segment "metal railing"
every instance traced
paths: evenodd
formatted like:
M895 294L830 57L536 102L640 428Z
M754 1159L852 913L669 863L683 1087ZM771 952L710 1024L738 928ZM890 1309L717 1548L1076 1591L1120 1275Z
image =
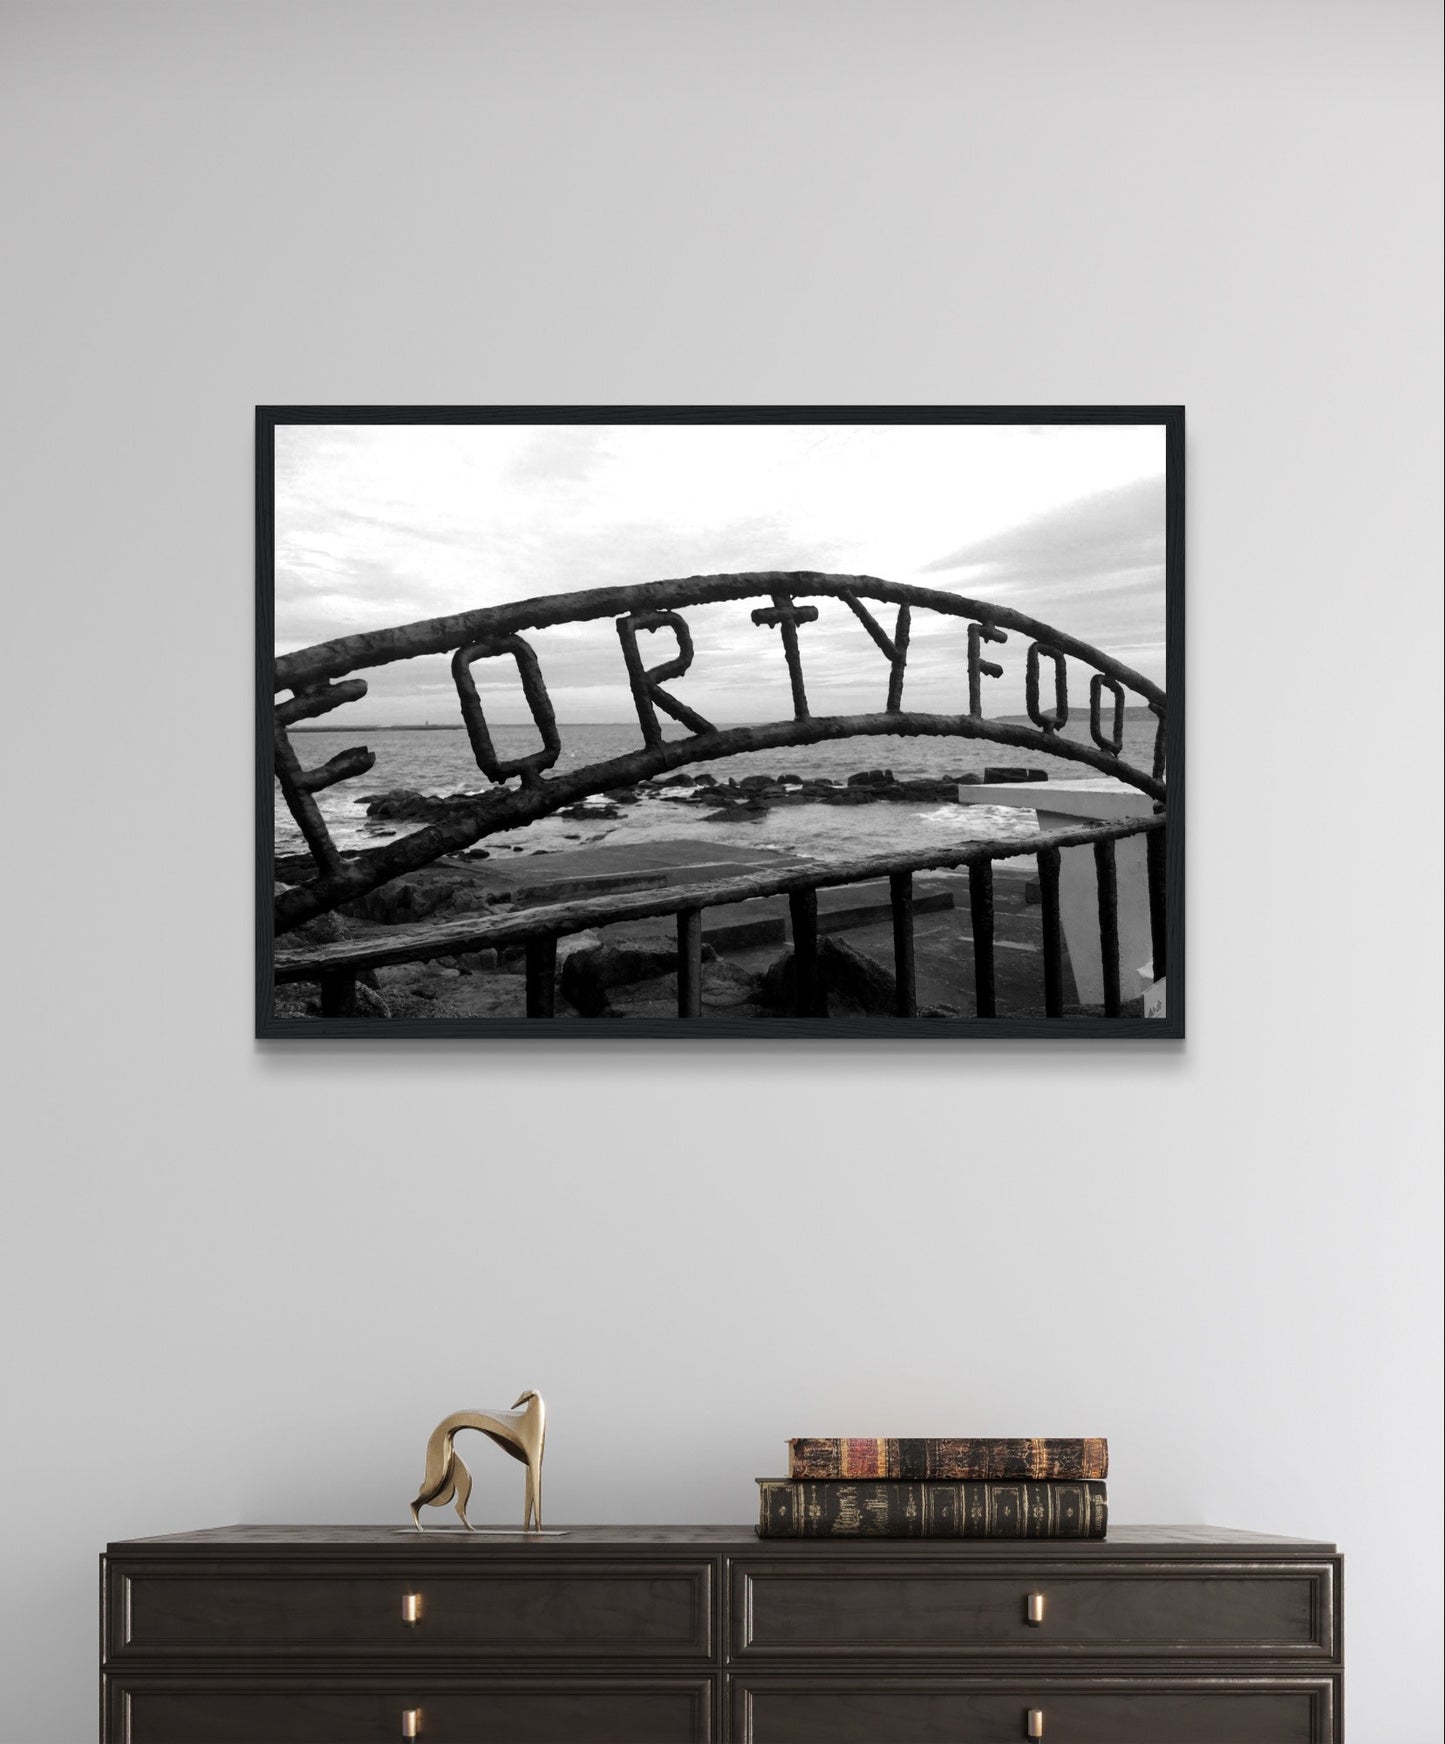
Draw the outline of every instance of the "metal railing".
M479 950L524 947L527 1018L548 1019L555 1016L558 942L561 937L626 921L676 916L678 1017L689 1021L702 1017L703 911L761 897L787 895L794 957L797 1017L825 1017L828 1011L819 960L819 890L887 878L892 925L897 1018L917 1017L912 885L918 872L967 869L974 959L975 1015L984 1019L996 1017L993 866L1000 860L1033 857L1037 862L1042 920L1043 1006L1048 1019L1064 1015L1064 943L1060 909L1060 865L1063 850L1091 846L1096 870L1105 1017L1122 1015L1116 843L1144 835L1154 976L1162 979L1166 971L1164 850L1166 818L1159 815L1040 834L1026 839L994 838L906 856L878 855L830 864L804 864L736 878L546 904L507 914L391 929L389 935L275 952L276 983L320 982L322 1017L346 1017L356 1013L356 977L369 970Z

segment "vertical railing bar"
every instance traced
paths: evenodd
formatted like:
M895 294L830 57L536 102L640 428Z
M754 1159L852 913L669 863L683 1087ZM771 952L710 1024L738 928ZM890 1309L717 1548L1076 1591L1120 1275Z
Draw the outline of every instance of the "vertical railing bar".
M890 874L889 880L893 934L896 989L896 1015L902 1019L916 1016L916 984L911 871Z
M357 974L350 971L334 971L320 975L320 996L321 1014L323 1018L347 1017L357 1015Z
M818 901L816 887L789 892L789 902L793 944L797 1015L804 1017L822 1017L827 1015L818 962Z
M1114 841L1096 841L1093 849L1097 879L1099 924L1105 1017L1113 1018L1120 1016L1120 959L1117 896L1117 871Z
M1165 874L1166 852L1166 830L1161 828L1148 833L1146 837L1146 859L1154 980L1164 979L1167 972L1166 884Z
M996 1014L993 883L991 861L981 860L969 864L969 893L974 955L976 1015L980 1018L993 1018Z
M701 1017L702 967L702 912L696 908L678 910L676 918L678 946L678 1014L680 1019L697 1019Z
M1063 1014L1062 934L1060 916L1060 895L1059 891L1061 856L1057 847L1039 851L1036 857L1039 871L1043 926L1045 1016L1049 1018L1060 1018Z
M557 935L540 935L527 939L525 947L526 983L526 1014L527 1018L550 1019L555 1016L555 983L557 944Z

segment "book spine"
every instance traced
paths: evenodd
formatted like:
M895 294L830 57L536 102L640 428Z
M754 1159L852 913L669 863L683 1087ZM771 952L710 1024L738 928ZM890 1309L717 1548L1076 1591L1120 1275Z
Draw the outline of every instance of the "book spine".
M1061 1438L1025 1439L944 1438L886 1439L798 1438L789 1441L789 1478L800 1480L874 1479L945 1481L1005 1479L1086 1481L1102 1480L1108 1476L1108 1442L1101 1438L1065 1439Z
M1106 1484L1098 1481L985 1481L949 1482L760 1480L760 1537L1104 1538L1107 1524Z

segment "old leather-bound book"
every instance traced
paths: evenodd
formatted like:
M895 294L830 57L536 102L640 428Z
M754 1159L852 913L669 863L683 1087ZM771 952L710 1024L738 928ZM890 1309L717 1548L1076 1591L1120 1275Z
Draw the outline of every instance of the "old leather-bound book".
M798 1438L789 1441L789 1478L801 1480L858 1479L938 1480L1043 1479L1079 1481L1106 1479L1108 1472L1108 1442L1101 1438L906 1438L902 1439Z
M1020 1481L917 1482L903 1481L804 1481L763 1479L760 1484L760 1537L1104 1538L1107 1521L1106 1485L1102 1482Z

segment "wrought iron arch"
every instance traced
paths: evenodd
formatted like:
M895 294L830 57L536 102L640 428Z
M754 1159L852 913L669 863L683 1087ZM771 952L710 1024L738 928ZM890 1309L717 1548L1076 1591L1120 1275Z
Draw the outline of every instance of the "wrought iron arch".
M1165 691L1127 666L1079 639L1006 606L872 577L801 571L765 571L703 576L546 596L341 638L277 657L274 664L275 691L292 693L275 705L275 775L319 869L317 878L281 892L274 907L277 934L498 831L524 826L593 794L732 755L876 735L968 738L1065 758L1117 777L1165 806ZM461 711L481 770L494 784L492 791L401 838L342 860L313 797L319 790L367 772L376 760L366 747L349 748L316 769L303 769L287 729L366 695L366 682L348 674L405 659L450 652ZM637 751L550 777L560 752L557 724L538 660L524 632L611 617L616 621L622 658L644 743ZM688 608L761 596L769 602L752 612L755 625L779 632L795 707L791 720L719 730L666 689L693 664ZM886 705L872 714L815 715L808 704L803 626L818 619L817 599L838 599L857 617L887 663ZM914 613L922 610L969 621L965 670L969 707L956 715L908 711L901 706ZM526 699L542 739L542 751L507 763L497 757L470 669L476 660L497 657L515 659ZM1026 640L1028 725L984 717L982 681L1002 671L987 653L1013 636ZM1158 722L1151 770L1136 769L1121 758L1123 711L1130 693L1151 709ZM1066 658L1090 667L1088 743L1060 735L1068 717ZM662 633L676 638L677 653L649 669L640 638ZM658 710L690 728L686 738L664 739ZM892 629L883 627L865 602L897 607Z

